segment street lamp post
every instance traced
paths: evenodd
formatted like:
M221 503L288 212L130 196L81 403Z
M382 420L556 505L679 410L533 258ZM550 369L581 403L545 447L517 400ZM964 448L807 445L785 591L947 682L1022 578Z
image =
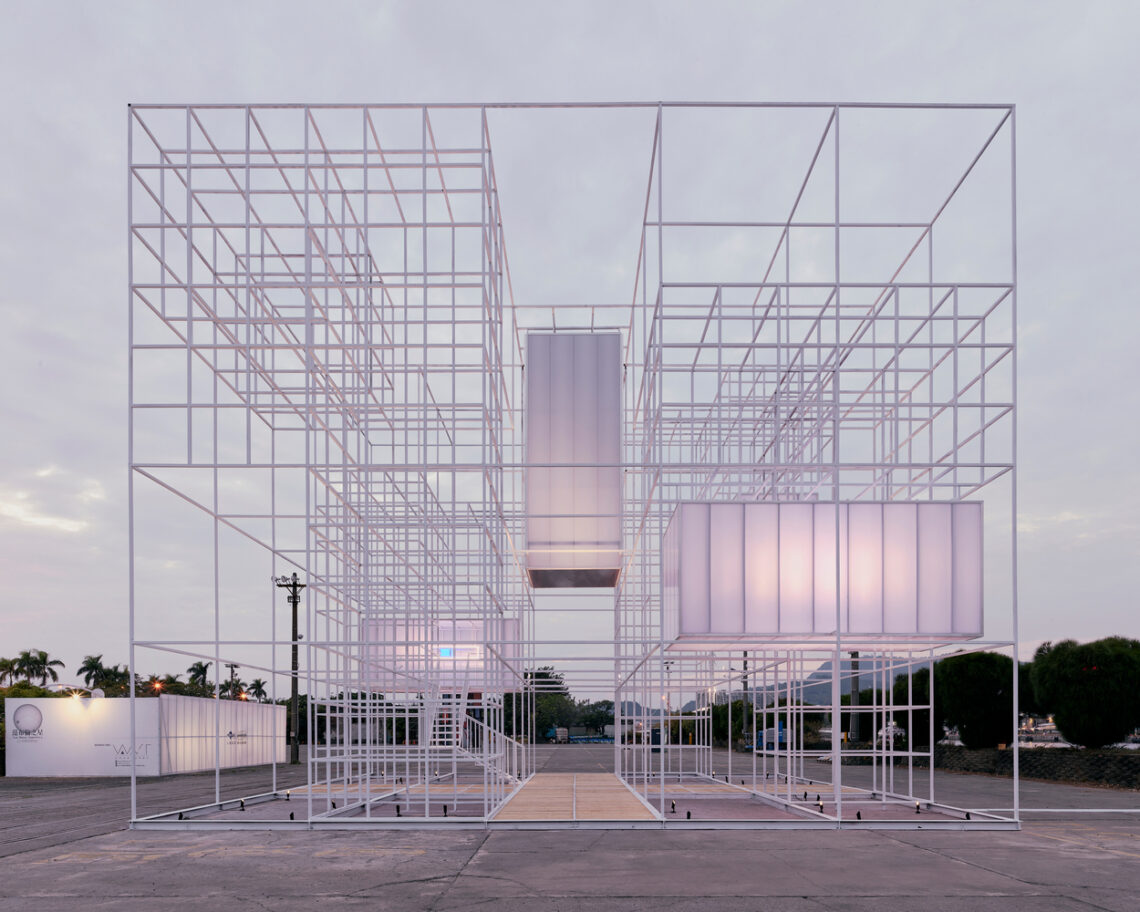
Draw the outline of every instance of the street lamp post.
M300 590L307 585L301 582L295 571L291 577L282 576L275 579L277 587L289 590L287 599L292 609L290 722L290 764L299 764L299 715L298 682L299 661L298 656L298 608L300 601Z

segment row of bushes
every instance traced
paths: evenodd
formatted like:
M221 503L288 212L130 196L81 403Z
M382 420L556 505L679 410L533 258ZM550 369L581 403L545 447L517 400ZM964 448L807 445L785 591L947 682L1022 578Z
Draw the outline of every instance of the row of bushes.
M1071 744L1094 748L1121 742L1140 726L1140 641L1115 636L1081 645L1071 640L1041 645L1031 662L1020 663L1017 678L1019 716L1051 716L1061 735ZM956 729L962 744L974 750L1011 744L1014 738L1013 660L999 653L977 651L948 657L934 663L934 731L936 741L941 739L944 728ZM922 668L911 674L896 677L890 695L870 689L860 689L857 702L862 705L930 706L930 668ZM930 709L894 712L894 722L906 730L905 740L895 741L898 747L929 748L931 728ZM870 714L842 713L842 730L853 744L868 745L876 739ZM828 722L828 715L816 713L804 716L807 746L829 747L830 738L819 738L819 730ZM728 705L713 706L713 742L728 743ZM733 744L745 745L746 737L742 722L748 709L738 700L732 704ZM850 694L842 697L844 706L853 704Z
M1140 724L1140 641L1116 636L1084 644L1069 640L1041 645L1030 663L1022 663L1018 670L1019 713L1027 715L1051 715L1061 735L1069 742L1093 749L1125 740ZM1011 658L995 653L982 652L946 658L935 665L935 712L948 726L957 727L961 741L967 748L989 748L1010 743L1014 737L1012 691L1013 667Z

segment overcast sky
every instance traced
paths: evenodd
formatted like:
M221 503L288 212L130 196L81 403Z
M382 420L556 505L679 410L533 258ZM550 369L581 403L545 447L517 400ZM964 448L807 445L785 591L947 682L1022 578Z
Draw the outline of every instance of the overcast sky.
M87 652L125 662L127 649L125 113L130 102L396 102L598 100L699 100L1009 102L1018 105L1021 633L1024 641L1140 634L1140 363L1135 352L1140 332L1135 274L1140 238L1139 6L1130 2L875 3L288 3L28 3L0 1L0 352L4 367L0 398L0 656L42 647L74 668Z

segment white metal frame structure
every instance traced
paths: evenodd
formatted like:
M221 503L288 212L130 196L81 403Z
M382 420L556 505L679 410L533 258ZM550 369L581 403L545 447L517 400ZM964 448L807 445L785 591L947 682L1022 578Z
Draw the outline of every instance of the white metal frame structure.
M662 620L661 542L675 507L690 501L865 502L984 500L986 513L986 635L966 648L1016 647L1016 230L1014 109L1007 105L625 103L607 104L133 106L128 112L130 376L131 658L169 654L266 675L278 699L288 693L290 639L272 577L297 571L306 582L300 679L312 741L302 783L272 767L259 802L279 807L257 826L495 826L495 815L535 770L531 668L582 662L574 690L615 698L614 771L656 811L655 826L688 826L665 811L679 793L738 810L702 816L701 826L912 826L918 800L924 825L1017 826L1017 779L1012 780L1012 814L971 813L935 801L931 749L895 744L893 720L907 729L929 704L913 695L913 670L962 643L828 632L752 639L728 649L692 650L667 640ZM613 655L608 663L536 635L536 598L526 575L525 334L568 329L622 333L622 571L613 596ZM604 110L653 117L638 246L629 303L591 302L567 309L513 297L494 159L494 118ZM132 782L133 825L237 825L218 764L211 792L193 807L140 815ZM731 696L748 705L745 754L714 750L712 713ZM845 705L849 680L875 684L871 705ZM868 717L870 744L844 742L852 716ZM823 680L829 699L806 698L805 686ZM763 156L780 156L789 168L764 172ZM831 738L819 742L818 716L830 720ZM900 672L909 698L894 700Z

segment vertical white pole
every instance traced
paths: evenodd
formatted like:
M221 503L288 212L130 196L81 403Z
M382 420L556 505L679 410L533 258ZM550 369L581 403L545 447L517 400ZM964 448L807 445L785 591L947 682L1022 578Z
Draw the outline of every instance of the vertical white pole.
M834 263L835 351L833 355L832 388L833 399L832 442L833 499L835 503L835 560L834 565L836 600L835 616L836 634L832 673L832 731L831 740L833 800L837 822L842 820L841 709L842 628L841 551L841 525L839 503L841 495L839 480L839 430L840 386L841 378L839 349L841 333L840 191L840 114L838 106L834 109Z
M135 662L135 542L134 473L134 292L133 181L133 110L128 103L127 110L127 215L128 299L127 303L128 341L128 473L128 609L129 643L128 667L132 683L129 690L130 708L130 731L132 748L137 742L136 701L133 683ZM132 750L130 789L130 818L132 822L137 819L137 770L136 761Z
M1019 722L1019 673L1018 551L1017 423L1015 419L1011 424L1011 521L1012 591L1011 595L1013 654L1012 710L1013 720L1013 800L1014 820L1020 823L1019 758L1018 726ZM1016 190L1016 106L1010 106L1011 200L1011 253L1012 263L1011 322L1013 339L1012 364L1012 402L1017 409L1017 357L1016 346L1017 324L1017 203Z

